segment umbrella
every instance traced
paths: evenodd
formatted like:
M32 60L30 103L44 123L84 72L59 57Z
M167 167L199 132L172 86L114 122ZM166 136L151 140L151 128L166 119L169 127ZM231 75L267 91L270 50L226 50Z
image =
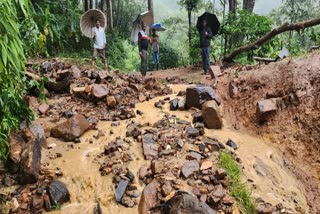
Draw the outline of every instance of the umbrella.
M138 32L142 30L141 25L143 23L147 25L148 26L152 24L152 13L150 11L146 11L145 13L139 14L135 21L133 23L133 29L131 33L131 41L133 42L137 42L138 40Z
M97 20L99 20L101 25L101 27L105 28L106 24L107 23L105 14L100 10L95 9L91 9L87 11L81 16L80 23L81 32L87 37L92 38L93 38L92 29L95 25Z
M202 22L203 20L207 20L207 23L209 27L210 27L213 34L214 35L216 35L218 32L220 25L220 23L216 16L216 15L206 12L199 17L198 16L197 24L196 26L199 32L202 30Z
M163 25L162 27L162 24L158 23L157 23L150 25L151 30L152 29L155 29L157 31L166 31L166 29Z

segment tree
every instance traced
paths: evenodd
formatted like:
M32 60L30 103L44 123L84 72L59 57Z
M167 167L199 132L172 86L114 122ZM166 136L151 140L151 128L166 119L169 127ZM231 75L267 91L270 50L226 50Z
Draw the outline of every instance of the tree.
M112 6L112 0L107 0L107 26L109 31L112 31L113 29L113 21Z
M243 0L243 10L245 10L250 13L252 13L254 8L255 2L255 0Z
M231 13L236 14L237 4L237 0L229 0L229 13Z
M154 23L154 13L153 4L153 0L148 0L148 9L151 13L152 14L152 18L151 22Z
M196 10L200 5L202 1L203 0L180 0L179 3L181 5L185 7L188 13L188 19L189 31L188 35L189 41L189 47L193 46L192 45L191 41L192 35L191 24L192 26L191 18L192 12Z

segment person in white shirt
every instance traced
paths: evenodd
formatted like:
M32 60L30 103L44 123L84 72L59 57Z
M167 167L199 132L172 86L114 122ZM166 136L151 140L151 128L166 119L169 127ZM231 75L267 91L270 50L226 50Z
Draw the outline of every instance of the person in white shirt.
M92 60L92 66L93 70L95 68L96 60L97 56L100 56L102 60L103 66L104 64L104 69L107 70L107 66L105 54L106 39L105 32L105 28L101 27L100 22L98 19L96 22L96 26L92 28L93 37L94 43L94 50Z

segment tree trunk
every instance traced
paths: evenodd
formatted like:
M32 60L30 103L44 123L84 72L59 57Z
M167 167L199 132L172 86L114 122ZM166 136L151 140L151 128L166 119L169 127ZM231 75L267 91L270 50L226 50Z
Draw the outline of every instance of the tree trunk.
M148 10L151 12L152 16L152 20L151 20L153 24L154 22L154 13L153 4L153 0L148 0Z
M107 20L108 26L107 24L108 28L107 27L108 31L112 31L113 29L113 21L112 6L112 0L107 0Z
M193 47L192 46L191 40L192 36L191 27L191 10L188 10L188 20L189 30L188 34L189 44L189 48Z
M89 5L88 0L84 0L84 11L90 10L89 9Z
M254 8L255 2L255 0L243 0L243 10L245 10L249 12L250 13L252 13Z
M119 27L119 22L120 8L120 0L117 1L117 6L116 11L117 9L115 16L116 14L116 19L115 24L116 22L116 27Z
M101 0L100 5L100 10L104 12L104 0Z
M268 41L277 35L287 31L294 31L294 30L298 31L303 30L306 28L314 26L320 24L320 18L316 18L318 19L314 19L296 23L290 23L292 24L287 23L273 30L265 35L254 42L252 43L238 48L226 56L224 57L223 61L228 62L232 61L232 59L241 53L248 51L257 49L258 48L266 42Z
M90 5L89 3L89 9L93 9L93 0L89 0L90 2L89 1Z
M229 13L231 13L236 14L237 2L237 0L229 0Z

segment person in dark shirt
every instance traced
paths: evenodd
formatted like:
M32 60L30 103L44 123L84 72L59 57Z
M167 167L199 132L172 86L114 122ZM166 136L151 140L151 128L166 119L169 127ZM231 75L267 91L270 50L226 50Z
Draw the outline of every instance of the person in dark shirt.
M148 57L147 56L148 52L148 48L149 40L146 30L147 30L147 25L143 23L142 25L142 29L138 34L138 40L139 54L141 58L141 74L144 76L146 76L147 68L147 61Z
M152 51L153 63L155 67L156 65L156 70L159 70L159 62L160 42L159 37L156 33L156 31L154 28L152 31L151 45Z
M202 57L202 61L203 65L204 74L207 75L210 68L210 45L211 39L213 36L212 30L207 26L207 21L205 20L203 20L202 24L202 28L200 32L200 45Z

